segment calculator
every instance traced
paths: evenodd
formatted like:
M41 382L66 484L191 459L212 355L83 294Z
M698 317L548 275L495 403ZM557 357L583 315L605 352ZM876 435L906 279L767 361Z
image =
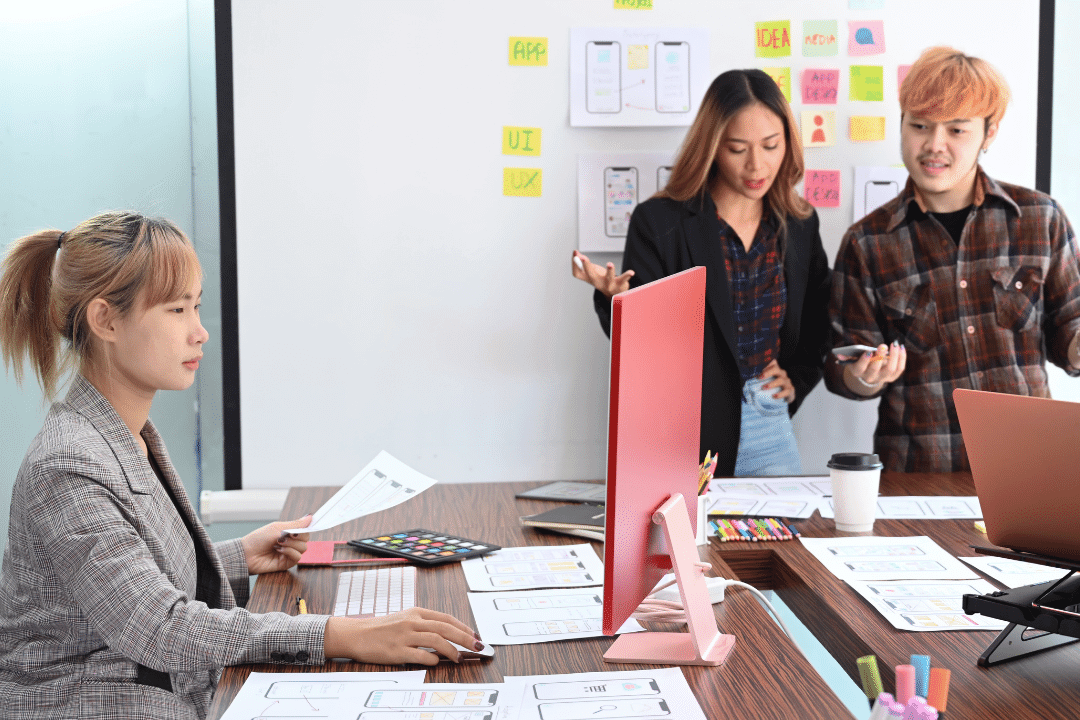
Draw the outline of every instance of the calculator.
M405 531L386 533L373 537L350 540L347 544L359 550L378 555L402 558L424 565L434 565L462 560L479 556L502 548L500 546L486 542L481 542L446 533L422 529L415 529Z

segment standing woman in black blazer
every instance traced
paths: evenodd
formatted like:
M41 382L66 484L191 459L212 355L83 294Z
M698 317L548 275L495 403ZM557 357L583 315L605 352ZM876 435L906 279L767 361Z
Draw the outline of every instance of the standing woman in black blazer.
M760 69L727 71L714 80L685 139L666 187L634 209L627 236L622 275L616 275L612 263L603 268L574 251L573 274L595 286L594 305L605 333L610 334L610 296L698 265L707 267L702 393L701 455L710 449L718 455L717 476L799 475L803 469L789 418L822 376L828 332L829 269L813 208L794 191L803 174L802 148L790 109L776 83Z

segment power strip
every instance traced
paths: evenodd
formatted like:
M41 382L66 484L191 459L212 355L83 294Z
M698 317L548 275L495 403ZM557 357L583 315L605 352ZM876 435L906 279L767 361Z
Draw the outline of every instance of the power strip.
M704 577L709 591L711 603L715 604L724 601L725 595L725 589L728 585L729 581L723 578L715 577ZM652 595L657 599L674 602L681 602L681 597L679 591L677 583ZM666 574L657 585L663 584L674 579L674 574Z

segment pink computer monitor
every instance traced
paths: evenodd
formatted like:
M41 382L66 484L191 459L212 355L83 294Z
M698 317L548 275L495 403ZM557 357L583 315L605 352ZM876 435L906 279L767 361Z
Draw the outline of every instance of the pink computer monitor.
M603 633L614 635L672 564L652 514L674 493L679 493L696 509L700 435L700 427L706 270L699 266L614 296L612 303L609 418L605 532L605 566ZM696 533L696 513L689 513L690 528Z

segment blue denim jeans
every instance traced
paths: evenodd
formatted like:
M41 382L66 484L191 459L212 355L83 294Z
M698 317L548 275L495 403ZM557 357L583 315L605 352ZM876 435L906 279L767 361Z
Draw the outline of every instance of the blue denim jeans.
M801 461L788 411L788 403L784 400L771 397L777 389L762 390L761 386L769 381L755 378L745 382L743 388L740 440L734 472L735 476L751 477L766 476L785 476L802 474Z

